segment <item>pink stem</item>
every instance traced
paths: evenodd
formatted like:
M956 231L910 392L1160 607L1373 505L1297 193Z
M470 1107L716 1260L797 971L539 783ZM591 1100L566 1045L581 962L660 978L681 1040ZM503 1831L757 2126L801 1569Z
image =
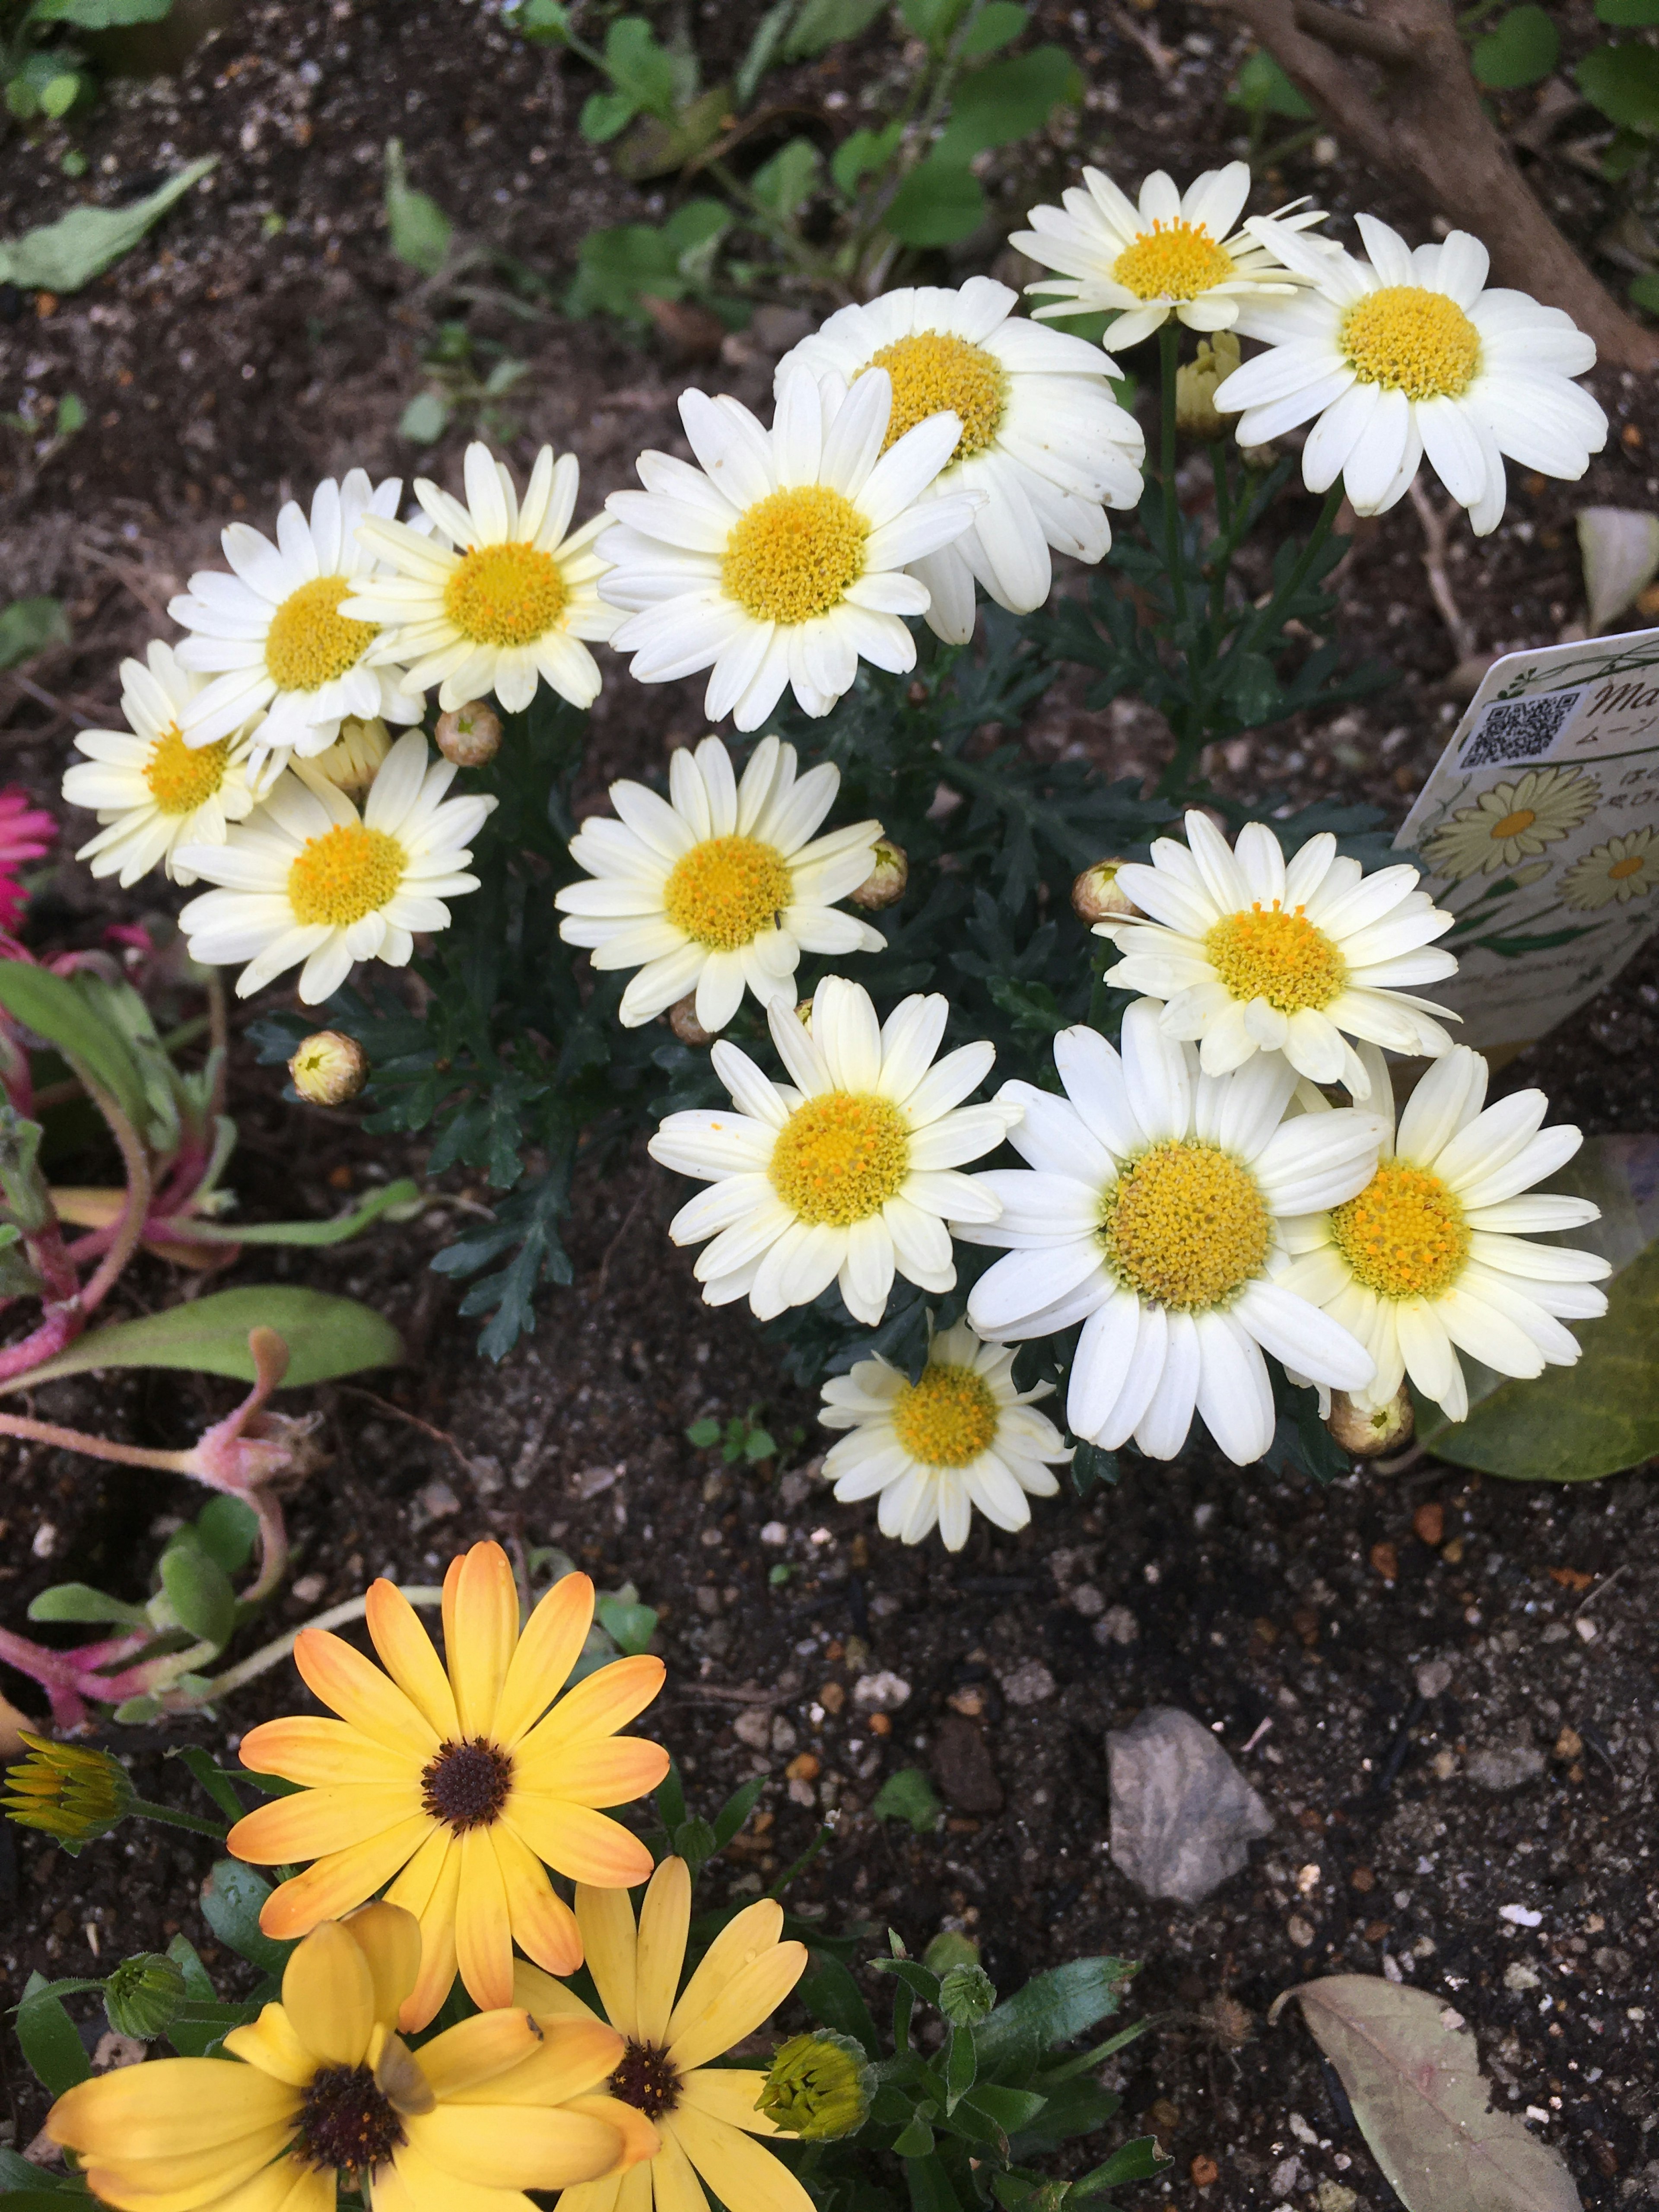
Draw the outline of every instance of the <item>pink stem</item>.
M80 1431L9 1413L0 1413L0 1435L14 1436L108 1461L162 1471L186 1474L198 1474L193 1450L166 1450L122 1444ZM216 1487L229 1487L222 1483L214 1483Z
M82 1316L94 1312L112 1287L138 1247L149 1211L152 1186L150 1162L138 1133L112 1098L94 1085L85 1072L77 1066L76 1071L108 1124L120 1148L128 1177L127 1206L110 1248L80 1297Z

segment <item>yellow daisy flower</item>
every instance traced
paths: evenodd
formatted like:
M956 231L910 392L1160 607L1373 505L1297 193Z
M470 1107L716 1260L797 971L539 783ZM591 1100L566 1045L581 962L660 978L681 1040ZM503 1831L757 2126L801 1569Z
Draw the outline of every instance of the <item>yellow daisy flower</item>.
M1653 849L1654 830L1649 826L1626 835L1616 836L1585 854L1565 872L1559 887L1563 903L1579 911L1595 911L1614 902L1623 904L1650 893L1659 877L1659 854Z
M1492 785L1472 806L1458 810L1424 842L1423 854L1434 875L1457 882L1480 872L1492 876L1534 855L1579 827L1599 803L1601 789L1595 779L1576 768L1547 768L1528 771L1517 780Z
M811 2212L811 2199L790 2170L753 2140L781 2132L757 2104L767 2079L766 2069L730 2069L710 2063L757 2029L795 1985L808 1961L804 1944L779 1942L783 1909L773 1899L761 1899L738 1914L716 1938L681 1991L692 1886L685 1861L670 1856L657 1869L644 1895L636 1929L632 1904L621 1892L578 1886L575 1903L588 1965L609 2021L625 2039L625 2049L607 2084L612 2096L636 2108L656 2130L660 2146L652 2160L566 2191L560 2212L708 2212L704 2181L724 2205L746 2212ZM573 1992L530 1966L518 1966L514 1995L550 2033L560 2021L592 2021L593 2014Z
M76 2154L96 2198L130 2212L334 2212L341 2173L386 2212L532 2212L523 2189L557 2189L591 2181L653 2154L655 2133L620 2100L588 2093L623 2052L622 2038L597 2021L562 2020L542 2030L525 2009L493 2009L468 2019L412 2052L394 2031L400 2002L415 1983L422 1952L419 1925L409 1912L384 1903L317 1928L289 1958L281 1999L223 2039L234 2065L212 2058L176 2057L93 2076L58 2099L46 2120L52 2139Z
M423 1944L420 1973L398 2015L406 2030L425 2027L446 1999L458 1970L472 2000L485 2010L512 2001L514 1939L542 1966L568 1974L582 1962L579 1923L548 1881L546 1866L602 1890L638 1883L651 1869L646 1846L601 1811L654 1790L669 1766L661 1746L614 1734L654 1698L665 1674L661 1660L641 1655L600 1668L552 1705L582 1650L593 1615L593 1588L587 1576L571 1573L555 1584L520 1631L513 1568L500 1545L483 1541L452 1562L442 1591L447 1671L414 1610L389 1580L376 1580L367 1595L366 1625L386 1674L338 1636L307 1629L297 1638L294 1658L307 1685L340 1719L289 1717L259 1725L241 1740L244 1765L307 1786L255 1809L230 1831L230 1851L252 1863L314 1862L272 1893L260 1916L264 1932L277 1938L301 1936L390 1884L387 1899L418 1917Z

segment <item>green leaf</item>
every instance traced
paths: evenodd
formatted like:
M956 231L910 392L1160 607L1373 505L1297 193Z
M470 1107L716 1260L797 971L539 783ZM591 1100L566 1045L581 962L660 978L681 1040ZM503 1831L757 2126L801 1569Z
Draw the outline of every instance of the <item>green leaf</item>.
M1265 50L1258 50L1245 60L1226 95L1227 102L1255 116L1275 115L1297 119L1309 119L1316 111L1294 85L1277 60Z
M88 31L100 31L164 20L171 10L173 0L34 0L27 15L30 22L62 21Z
M318 1248L335 1246L353 1238L381 1215L397 1207L418 1206L422 1196L418 1184L411 1178L400 1178L372 1193L359 1206L343 1214L324 1221L240 1224L225 1220L191 1222L190 1235L196 1240L219 1243Z
M805 0L783 40L781 53L787 62L811 59L836 44L860 36L884 11L889 0Z
M74 434L85 426L88 413L84 404L74 392L69 392L61 396L56 408L54 426L55 434L59 437L67 437Z
M754 174L750 183L757 197L784 222L790 222L811 192L822 167L822 157L816 145L809 139L800 137L789 142Z
M1045 46L1010 59L991 64L960 79L953 96L951 119L935 155L959 163L984 149L1014 143L1044 127L1056 106L1079 100L1083 88L1080 75L1070 55L1057 46Z
M1137 1970L1133 1963L1109 1956L1079 1959L1035 1977L1000 2007L977 2032L981 2063L987 2075L1002 2074L1014 2060L1033 2063L1044 2051L1082 2035L1120 2006L1123 1989Z
M714 1850L724 1849L739 1832L749 1818L764 1788L765 1777L756 1777L732 1794L716 1817L712 1829Z
M1039 2093L986 2082L975 2087L964 2101L977 2113L1006 2134L1012 2135L1030 2125L1047 2105L1048 2099Z
M919 2117L894 2144L894 2149L906 2160L905 2174L912 2212L960 2212L959 2202L945 2164L932 2147L932 2131ZM926 2146L921 2154L907 2147L907 2139L914 2133L926 2138Z
M957 51L964 58L982 57L1000 50L1021 34L1030 21L1030 9L1015 3L1015 0L989 0L970 26Z
M579 113L578 127L582 137L592 144L606 143L618 136L639 111L635 102L625 93L611 91L590 94Z
M643 1604L625 1602L613 1595L602 1594L595 1600L595 1616L623 1654L635 1655L646 1651L659 1617L656 1609Z
M951 244L971 234L985 217L987 204L980 183L963 162L945 160L936 149L906 177L884 219L886 229L902 243L921 246Z
M180 1933L175 1936L168 1944L167 1955L180 1966L185 1977L187 1997L194 2002L212 2003L217 2000L216 1989L193 1945Z
M234 1859L217 1860L201 1887L200 1902L204 1917L221 1942L266 1972L279 1976L295 1945L291 1942L278 1942L264 1935L259 1925L259 1912L272 1893L272 1887L251 1868Z
M1598 20L1612 26L1624 27L1644 27L1659 24L1659 0L1596 0L1595 13Z
M95 1013L75 981L21 961L0 960L0 1006L32 1031L81 1062L96 1085L109 1094L131 1121L142 1127L149 1119L141 1074L120 1036Z
M201 1548L228 1575L241 1569L251 1558L258 1528L258 1517L251 1507L240 1498L221 1494L210 1499L198 1516L194 1525Z
M400 1337L388 1321L356 1301L295 1285L271 1285L224 1291L158 1313L89 1332L55 1358L0 1387L9 1391L66 1375L103 1368L155 1367L218 1374L252 1383L255 1378L247 1336L255 1327L269 1326L283 1336L291 1353L285 1387L296 1388L368 1369L399 1364L405 1356Z
M79 2034L59 1998L41 1986L26 1994L15 2014L17 2037L29 2066L54 2099L90 2075L91 2068Z
M235 1597L225 1571L196 1547L174 1543L163 1553L159 1566L162 1589L181 1626L200 1640L221 1648L228 1641L235 1623Z
M48 596L12 601L0 611L0 672L24 663L51 645L69 643L70 637L70 624L60 601Z
M604 59L617 93L631 101L631 111L643 110L670 120L675 110L678 73L673 57L659 43L650 21L639 15L624 15L613 19L606 33Z
M59 295L78 291L134 247L165 212L216 165L216 156L205 156L191 163L145 198L118 210L88 205L75 208L53 224L31 231L20 239L0 243L0 282L9 282L25 289L46 289Z
M946 2087L945 2110L947 2116L954 2112L958 2104L974 2086L977 2072L973 2027L957 2024L951 2028L945 2055L945 2075Z
M715 1419L706 1417L690 1425L685 1431L687 1440L698 1449L708 1449L720 1442L722 1432L720 1423Z
M1513 89L1539 82L1553 70L1559 54L1559 33L1555 23L1541 6L1528 3L1511 9L1488 32L1475 41L1471 55L1471 67L1477 82L1490 89Z
M434 199L408 185L402 141L395 137L387 139L385 149L385 200L390 245L394 256L427 277L436 276L448 258L454 228Z
M1619 46L1605 46L1592 50L1577 65L1574 74L1579 90L1592 105L1615 124L1648 137L1659 134L1659 49L1632 41Z
M55 119L66 115L75 105L86 81L80 74L73 71L63 71L48 81L39 94L39 105L43 112Z
M881 2057L878 2033L867 2004L849 1968L831 1954L814 1951L807 1970L796 1986L796 1993L813 2017L823 2026L855 2039L872 2060Z
M398 434L411 442L425 446L434 443L442 435L449 420L449 408L443 396L436 391L428 389L411 398L404 410L398 422Z
M943 1808L927 1773L922 1769L913 1766L899 1770L886 1779L870 1808L878 1820L899 1819L905 1820L917 1834L932 1834Z
M899 0L900 15L907 28L937 49L945 44L966 9L967 0Z
M1172 2162L1155 2136L1134 2139L1121 2147L1111 2157L1073 2184L1071 2194L1074 2199L1092 2196L1105 2189L1152 2178Z
M523 0L523 4L505 19L526 38L535 43L565 44L569 33L569 10L560 0Z
M1659 272L1649 271L1634 277L1628 287L1629 296L1634 303L1650 313L1659 314Z
M35 1622L112 1623L146 1630L151 1626L149 1616L142 1607L124 1602L82 1583L69 1583L40 1591L28 1605L27 1617Z
M896 122L881 130L857 129L837 148L830 161L830 173L836 185L850 198L855 194L860 178L868 172L884 167L896 149L903 134L902 122Z
M747 1430L743 1444L743 1456L752 1465L775 1456L777 1448L770 1432L763 1427L757 1426Z

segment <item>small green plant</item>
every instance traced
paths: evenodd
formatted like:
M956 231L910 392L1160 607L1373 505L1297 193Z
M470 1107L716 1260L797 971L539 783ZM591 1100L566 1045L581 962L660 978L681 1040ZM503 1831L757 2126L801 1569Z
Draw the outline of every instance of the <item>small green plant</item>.
M698 1420L685 1430L687 1439L700 1450L720 1445L725 1464L745 1463L754 1465L775 1456L778 1447L770 1431L758 1421L762 1408L758 1404L751 1406L744 1415L728 1418L724 1425L711 1417Z
M899 1770L886 1779L871 1807L877 1820L903 1820L918 1836L933 1833L944 1809L927 1775L921 1768L913 1766Z

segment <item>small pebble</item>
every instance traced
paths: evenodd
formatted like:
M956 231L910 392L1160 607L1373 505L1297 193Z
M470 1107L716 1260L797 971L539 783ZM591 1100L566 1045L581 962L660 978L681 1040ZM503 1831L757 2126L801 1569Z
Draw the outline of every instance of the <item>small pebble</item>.
M1094 1634L1096 1641L1103 1645L1109 1644L1127 1646L1137 1640L1139 1633L1138 1621L1131 1611L1122 1605L1115 1605L1106 1610L1095 1625Z
M1416 1670L1415 1683L1418 1695L1426 1702L1443 1693L1450 1686L1453 1677L1453 1668L1450 1661L1442 1656L1423 1662Z
M763 1524L759 1533L759 1539L762 1544L769 1547L781 1547L787 1543L789 1533L787 1523L778 1520L771 1520Z
M1498 1917L1503 1921L1519 1927L1535 1928L1541 1924L1543 1916L1540 1911L1527 1907L1517 1903L1508 1903L1499 1908Z
M1011 1705L1024 1707L1044 1702L1054 1694L1056 1685L1051 1671L1038 1660L1027 1660L1002 1679L1003 1692Z
M911 1686L907 1680L889 1669L862 1674L853 1687L854 1704L866 1711L890 1712L902 1706L911 1696Z

